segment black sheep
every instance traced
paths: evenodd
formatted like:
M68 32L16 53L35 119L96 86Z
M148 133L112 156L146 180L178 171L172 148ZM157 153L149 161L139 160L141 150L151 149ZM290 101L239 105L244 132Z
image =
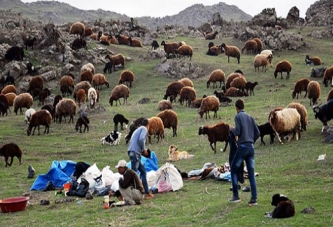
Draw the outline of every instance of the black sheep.
M155 40L154 39L151 45L152 49L155 50L160 47L159 46L159 45L157 41Z
M270 144L272 144L274 142L275 132L269 122L266 123L259 126L258 125L259 132L260 130L261 144L262 144L266 145L265 144L265 143L263 139L265 135L270 135Z
M23 48L16 46L12 46L14 47L9 48L6 53L5 55L5 59L8 61L16 60L19 61L23 60L23 57L25 57Z
M27 62L26 66L29 74L32 75L36 75L37 73L36 69L35 68L31 62Z
M71 47L74 51L75 50L83 48L87 49L87 45L85 40L81 38L76 38L71 45Z
M4 145L0 148L0 156L4 156L5 158L6 166L4 167L11 166L13 161L13 157L15 157L15 155L18 159L21 166L22 149L21 151L20 147L17 144L13 143L9 143ZM8 161L9 156L11 159L10 164Z
M286 218L293 217L295 214L295 208L294 203L290 199L285 196L281 194L276 194L272 196L272 200L271 205L276 207L271 214L271 217L274 218Z
M82 133L82 127L84 124L84 128L83 132L85 132L87 129L87 133L89 130L89 126L88 124L90 123L88 118L86 117L88 116L82 115L84 116L80 116L77 120L75 128L76 131L80 130L80 133Z
M107 62L105 65L104 69L103 70L104 73L108 73L106 72L112 73L112 68L113 66L111 62Z
M125 137L125 141L127 145L130 140L133 133L138 127L142 125L143 120L147 118L141 117L139 118L138 118L134 121L132 122L130 126L129 132Z
M113 119L114 125L115 123L114 130L114 131L118 131L118 125L120 122L121 128L121 130L125 129L123 127L124 122L126 124L126 128L129 122L130 121L123 116L125 115L120 114L116 114Z
M37 40L35 36L34 38L30 39L26 39L24 45L25 43L26 51L28 47L28 46L32 48L30 49L33 49L34 42Z

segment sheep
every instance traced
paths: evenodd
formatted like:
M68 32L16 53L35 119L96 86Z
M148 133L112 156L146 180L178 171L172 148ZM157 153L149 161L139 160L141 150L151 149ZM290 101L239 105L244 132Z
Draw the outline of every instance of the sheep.
M258 38L254 38L251 40L254 40L257 44L257 48L256 53L258 54L262 52L263 45L262 41Z
M178 82L182 83L185 87L186 86L194 87L193 82L188 78L181 78L183 79L179 79Z
M274 142L275 132L272 127L270 123L268 122L264 124L258 126L258 128L260 132L261 141L261 145L263 144L265 147L265 143L263 139L265 135L270 135L270 144L272 144Z
M168 109L172 109L173 107L172 108L172 103L168 100L162 100L160 101L159 101L158 105L158 109L161 111Z
M18 108L19 110L20 108L20 114L23 114L22 108L24 108L24 107L28 109L33 105L33 97L28 93L22 93L18 95L17 95L14 101L13 105L15 114L17 115Z
M223 97L224 95L224 91L223 90L219 91L215 90L213 94L215 94L216 97L220 99L220 97Z
M167 100L168 97L170 97L170 98L171 104L173 100L176 99L177 95L181 92L180 91L184 86L184 84L180 82L176 81L177 82L173 82L168 85L164 96L163 99Z
M33 51L33 46L35 41L37 40L36 37L31 38L33 39L26 39L24 43L26 51L28 47L32 47L31 48Z
M313 68L311 71L311 72L310 76L313 77L323 77L324 75L324 71L325 73L326 68L322 67L323 68Z
M180 46L180 44L176 42L173 42L167 43L163 40L161 43L161 46L164 46L164 50L167 56L168 59L170 56L170 54L174 54L176 49L178 49Z
M295 83L293 92L292 93L292 97L294 100L295 96L298 100L298 96L301 95L302 90L303 91L305 91L304 99L307 95L307 87L310 81L306 78L301 78L303 79L300 79Z
M32 75L36 75L37 73L37 71L31 62L28 61L26 64L26 67L28 71L28 74Z
M49 132L49 126L50 126L52 121L52 117L48 110L39 110L32 114L29 123L27 130L27 135L30 136L31 132L32 131L32 135L34 135L34 133L37 126L38 130L38 135L40 135L40 125L41 125L45 126L44 133L48 134ZM32 130L33 129L33 132Z
M40 108L48 111L49 111L49 112L51 115L53 120L55 121L55 107L54 106L50 104L47 104L45 105Z
M8 112L7 110L9 109L6 107L5 106L1 101L0 103L0 113L3 117L6 113L7 116Z
M114 131L118 131L118 125L120 122L121 130L124 130L123 124L125 124L126 129L129 122L130 121L126 118L125 117L124 115L120 114L115 114L114 118L113 116L113 121L115 125L114 126Z
M64 97L68 94L69 97L72 93L73 91L73 89L71 87L65 84L63 85L61 85L60 90L62 94Z
M119 43L117 39L111 35L107 34L105 35L103 34L99 39L100 43L104 45L108 45L112 44L119 45Z
M93 76L94 75L93 72L92 72L88 70L83 72L82 72L80 76L80 82L84 81L88 81L90 83L92 82Z
M264 50L259 53L262 54L268 56L266 57L271 56L271 58L269 58L269 63L272 68L273 64L272 66L273 53L272 50Z
M222 51L222 47L220 46L216 46L211 42L208 47L208 50L206 54L209 55L214 56L218 56Z
M241 73L233 72L235 73L230 73L232 74L228 75L225 85L226 89L230 88L230 85L231 83L235 78L243 76Z
M252 54L256 54L257 52L257 42L254 40L248 40L245 44L241 51L243 53L253 52L252 53Z
M151 137L152 135L157 136L157 144L161 138L162 141L164 138L164 125L162 119L158 117L150 117L148 120L149 123L147 124L149 125L148 130L148 141L150 145L151 143Z
M191 102L196 99L196 92L193 87L188 86L184 86L181 90L180 92L180 96L179 101L182 106L184 101L186 101L186 102L185 106L189 106L190 107Z
M242 91L242 90L235 87L230 87L230 88L226 90L225 95L225 96L230 97L237 97L248 96L248 93L244 91Z
M6 51L5 56L5 60L10 61L14 60L18 61L22 61L24 57L25 57L23 48L22 47L14 46L10 48Z
M82 38L84 36L85 30L85 25L83 23L79 22L76 22L72 24L69 31L69 34L79 35Z
M213 125L207 125L199 127L198 135L207 135L210 143L210 145L215 155L216 153L216 142L225 142L225 146L223 150L223 152L225 152L227 148L229 139L229 132L230 134L229 126L228 124L222 121L219 122Z
M225 84L225 73L220 69L215 69L217 70L213 70L209 76L209 80L208 78L206 85L207 83L207 87L208 89L211 83L213 84L213 88L215 88L216 82L220 82L219 88L220 87L222 87L222 83Z
M78 103L79 108L81 107L81 103L82 104L85 102L86 98L86 93L84 89L79 89L76 93L76 100Z
M87 63L83 65L80 70L80 74L81 74L86 71L91 71L94 75L95 71L95 68L93 64L91 63Z
M286 108L292 108L296 109L299 114L300 114L301 130L307 131L306 130L306 129L308 122L308 116L307 111L304 105L303 105L299 103L298 103L293 102L289 104Z
M113 67L113 71L115 71L115 66L121 65L123 69L125 65L125 57L120 53L115 55L109 56L111 55L106 55L105 59L106 58L107 60L108 58L111 63Z
M17 90L15 86L13 85L7 85L1 90L1 94L5 94L4 95L8 93L13 93L17 94Z
M75 85L73 92L73 97L76 101L76 94L79 89L81 89L81 88L85 90L86 94L88 94L89 87L90 89L91 87L90 83L86 81L82 81Z
M98 73L93 76L92 83L94 88L98 90L102 90L102 86L105 85L108 89L109 87L109 83L106 78L105 75Z
M202 98L198 98L192 101L190 107L191 108L200 108L203 98L207 97L205 94Z
M109 100L110 105L113 106L113 102L115 99L116 103L116 107L117 106L117 102L118 100L120 105L121 104L119 99L121 98L125 99L124 100L123 104L127 103L127 98L129 97L130 91L130 90L126 85L123 84L115 86L111 93Z
M125 70L121 72L119 79L119 84L124 84L126 83L131 89L132 85L132 84L134 80L134 73L132 71L128 70Z
M87 133L89 130L89 124L90 122L87 116L83 115L84 116L80 116L77 120L75 127L75 130L78 131L79 129L81 134L82 132L82 125L84 125L84 129L83 131L84 133L87 129Z
M9 75L5 76L7 77L3 76L1 77L0 81L2 85L2 86L11 85L15 85L15 80L13 76Z
M296 109L292 108L283 108L285 109L280 109L272 110L269 115L268 120L276 134L277 137L281 144L283 144L283 142L280 136L281 135L292 132L294 137L296 133L296 140L297 140L301 137L300 130L301 128L300 115ZM290 142L291 138L289 138Z
M84 37L87 37L92 35L93 34L93 30L89 27L85 27L84 33Z
M306 55L305 60L305 62L311 61L313 64L314 65L321 65L322 63L321 59L318 57L317 56L313 57L310 58L309 55Z
M15 99L17 95L15 93L9 92L11 93L6 93L5 96L7 98L8 102L8 108L10 111L9 107L12 106L13 106L14 100Z
M177 57L182 56L189 56L189 60L191 60L193 54L193 50L191 46L187 45L181 45L180 47L175 50L175 54L179 56Z
M247 81L246 80L244 76L239 76L235 78L231 81L230 86L230 87L234 87L240 89L238 90L244 91L246 86Z
M89 87L88 94L88 100L90 104L90 108L95 108L95 105L97 101L97 93L95 89L96 88L91 87L90 89Z
M132 37L128 37L129 45L133 47L142 47L142 44L140 40L138 39L133 39Z
M240 61L240 50L235 46L229 46L224 43L222 43L221 48L223 48L224 53L228 56L228 63L230 63L229 57L232 57L237 58L238 62L239 65Z
M115 35L116 39L117 39L119 44L122 45L130 45L130 43L127 36L118 34L119 35Z
M331 100L330 99L327 103L320 106L313 106L313 111L315 118L315 119L319 119L323 124L322 133L325 125L326 127L329 120L330 121L333 117L333 101Z
M63 75L65 76L62 76L59 83L60 83L60 86L65 85L70 86L68 87L74 88L74 80L71 76L67 75Z
M99 42L101 35L102 37L103 32L102 34L102 31L97 32L99 33L93 33L90 37L95 40L98 40Z
M214 40L216 36L218 33L216 30L215 32L211 32L204 34L205 38L205 40Z
M206 120L207 118L207 114L210 119L209 110L214 111L214 113L213 118L217 118L217 112L219 109L220 103L218 98L214 96L208 96L204 98L203 99L201 103L200 108L199 107L198 112L201 118L203 118L203 114L206 113Z
M60 125L61 123L63 115L65 117L69 115L70 117L69 124L72 120L72 123L74 123L74 115L76 115L76 108L77 108L76 104L73 100L66 98L64 98L60 100L58 104L56 104L55 111L55 117L59 119Z
M30 119L32 114L36 112L36 110L32 108L30 108L26 110L25 113L24 121L26 124L29 123Z
M1 107L2 112L2 116L4 116L5 113L7 117L8 113L9 105L8 100L5 95L1 94L0 95L0 102L2 105L2 109Z
M130 128L128 133L125 137L125 141L127 145L130 140L133 133L138 127L142 125L142 121L147 118L144 117L140 117L138 118L131 123Z
M39 76L35 76L33 77L32 77L29 83L29 88L28 86L27 92L30 92L32 95L32 92L36 89L42 90L44 85L44 81L43 77Z
M113 67L111 62L107 62L104 67L103 72L105 73L109 72L107 73L112 73L112 67Z
M13 143L7 143L9 144L4 144L0 149L0 156L4 156L5 158L5 163L6 163L5 167L10 166L11 166L13 162L13 158L16 157L17 157L19 161L19 165L21 165L22 150L21 149L17 144ZM8 161L9 156L11 159L10 164Z
M333 87L329 92L327 97L327 101L330 101L328 100L333 99Z
M308 98L310 99L310 107L312 102L312 105L314 105L316 104L318 99L319 99L321 91L320 84L316 81L310 81L307 87Z
M55 108L57 104L58 104L60 100L62 100L63 97L61 95L57 95L54 97L53 106Z
M51 93L50 89L46 88L44 88L41 92L40 90L39 97L39 101L43 106L44 104L44 102L46 98L50 95L51 95Z
M83 48L87 49L87 45L86 41L82 38L76 38L70 45L71 49L74 50L80 49Z
M331 66L324 71L323 80L323 82L326 88L328 85L329 80L332 84L333 69L333 65Z
M152 51L153 50L157 50L155 49L159 48L159 45L157 41L155 40L153 40L151 44Z
M251 93L253 93L254 96L254 89L256 85L257 87L258 83L257 81L253 82L248 82L250 81L246 82L246 86L245 87L246 93L248 93L251 97ZM250 94L249 92L250 90Z
M165 110L155 115L160 118L161 118L162 122L163 122L164 128L172 128L173 132L173 137L177 136L177 129L178 121L178 117L176 112L172 110Z
M259 72L259 68L262 67L262 71L264 71L264 68L266 73L266 67L271 59L272 59L272 55L267 56L263 54L257 54L254 59L253 64L254 64L255 72L256 72L257 67L258 69L258 74Z
M290 74L292 67L291 63L290 62L286 60L283 60L279 62L276 66L275 73L274 71L274 75L275 79L277 77L277 73L280 72L281 74L281 79L283 79L282 72L287 72L287 76L286 79L289 79Z

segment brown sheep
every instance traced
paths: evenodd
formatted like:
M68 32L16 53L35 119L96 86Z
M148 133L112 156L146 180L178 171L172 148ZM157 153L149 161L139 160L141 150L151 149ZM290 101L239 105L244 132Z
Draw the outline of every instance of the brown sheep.
M256 53L258 54L261 53L263 46L263 45L262 41L258 38L254 38L251 40L254 40L257 44L257 49Z
M295 108L300 115L301 129L305 131L306 131L306 129L308 122L308 116L307 111L304 105L303 105L299 103L298 103L293 102L289 104L286 108Z
M65 85L69 86L70 87L74 88L74 80L71 76L67 75L65 75L61 77L60 82L60 86Z
M131 37L128 38L129 44L130 46L135 47L142 47L142 44L140 40L138 39L134 39Z
M49 132L49 126L50 126L52 121L52 117L49 111L48 111L44 109L42 110L36 111L36 112L31 115L31 116L27 130L27 133L28 137L31 133L31 130L33 136L36 128L37 127L38 129L38 135L40 135L40 125L41 125L45 126L44 133L48 134ZM32 130L33 129L33 132Z
M161 46L164 46L164 50L167 56L168 59L170 56L170 54L174 54L176 49L178 49L181 45L179 43L175 42L166 43L164 40L161 42Z
M74 88L73 93L73 97L76 101L76 94L78 90L82 88L83 89L85 90L87 96L89 88L91 88L91 87L90 83L86 81L81 81L83 82L80 82L77 84L76 85Z
M180 47L175 50L175 54L179 56L177 57L184 56L189 56L189 60L191 60L193 54L193 50L191 46L187 45L181 45Z
M194 85L192 81L188 78L181 78L183 79L179 79L178 82L182 83L185 87L186 86L194 87Z
M225 74L221 69L217 69L212 71L207 82L207 88L209 88L210 84L213 83L213 88L215 88L216 84L216 82L220 82L219 88L220 87L222 87L222 83L225 84Z
M331 66L324 71L323 80L323 82L326 88L328 85L329 80L332 84L333 69L333 65Z
M114 36L106 34L106 35L103 34L99 39L100 42L105 45L105 44L108 45L112 44L119 45L119 42L118 41Z
M76 93L76 100L78 103L79 108L81 107L81 103L82 105L85 101L87 97L86 98L86 93L84 89L79 89Z
M214 40L216 36L218 33L217 31L213 32L209 32L205 34L204 33L205 39L206 40Z
M259 68L262 67L262 71L264 71L264 68L266 73L266 67L273 57L272 56L272 55L267 56L263 54L257 54L254 59L253 64L254 64L255 72L256 72L257 67L258 69L258 74L259 72Z
M330 101L328 100L333 99L333 87L329 92L327 97L327 101Z
M72 24L69 31L69 34L80 35L78 36L83 37L85 32L85 25L83 23L79 22L76 22Z
M5 113L7 117L9 108L8 98L7 100L6 95L0 94L0 102L1 106L0 111L2 114L3 117L4 115Z
M22 108L26 108L29 109L33 104L33 97L28 93L22 93L18 95L17 96L14 100L14 101L13 105L15 114L17 115L17 112L19 108L20 110L20 114L23 114Z
M223 152L225 152L227 148L229 139L229 132L230 134L229 126L228 124L222 121L210 126L208 125L199 127L199 131L198 134L201 135L207 135L210 143L210 145L215 155L216 151L216 143L217 141L221 142L225 142L225 146L223 150Z
M49 112L51 115L53 120L55 121L54 117L55 119L55 110L54 106L50 104L47 104L43 106L40 108L48 111L49 111ZM31 117L30 115L30 117L29 120Z
M20 148L17 144L13 143L7 143L9 144L4 144L0 149L0 156L4 156L5 158L5 163L6 163L5 167L10 166L11 166L13 162L13 158L16 157L18 158L20 166L21 164L22 151ZM10 164L8 161L9 156L11 159Z
M237 97L248 96L247 92L241 90L235 87L230 87L230 88L226 90L225 95L225 96L230 97Z
M95 40L99 41L101 36L102 36L103 32L102 34L102 31L97 32L99 33L93 33L90 37Z
M312 102L312 105L315 105L317 102L320 96L321 91L320 84L316 81L310 81L307 87L308 98L310 99L310 107Z
M39 102L43 105L44 105L44 102L46 98L50 95L51 95L51 93L50 89L46 88L45 88L41 91L40 92L38 98L39 98Z
M88 70L83 72L82 72L80 76L80 82L85 81L89 81L87 82L92 83L93 75L94 74L90 71Z
M4 95L8 93L13 93L17 94L17 90L15 86L13 85L7 85L1 90L1 94L5 94Z
M60 125L61 123L63 115L65 117L69 115L70 117L68 124L69 123L72 121L73 124L74 122L74 115L76 115L76 111L77 107L75 102L72 100L67 98L63 98L56 104L55 111L55 117L60 120L59 121Z
M309 55L306 55L305 59L306 63L307 61L311 61L313 64L314 65L321 65L322 63L321 59L319 57L315 56L310 58Z
M236 78L239 77L244 76L240 73L239 73L233 72L235 73L230 73L232 74L228 75L225 85L226 89L229 89L230 87L231 82Z
M305 91L304 99L307 95L307 87L310 81L310 80L306 78L301 78L303 79L300 79L295 83L293 93L292 91L292 96L293 100L296 96L297 100L298 98L299 93L301 96L301 92L304 91Z
M238 62L239 65L240 61L240 50L235 46L229 46L224 43L222 43L221 47L223 50L226 56L227 54L228 58L228 63L230 63L229 57L232 57L237 58Z
M235 87L241 90L242 91L244 91L246 86L247 81L246 80L244 76L239 76L235 78L231 81L230 86L231 87Z
M150 145L151 143L151 137L152 135L157 136L157 144L161 138L162 141L164 138L164 127L162 119L158 117L152 117L148 119L149 124L148 122L149 127L148 132L148 140Z
M85 27L84 33L84 37L91 36L93 34L93 30L89 27Z
M42 90L44 85L44 81L43 77L39 76L36 76L32 77L29 83L29 86L27 92L28 92L32 94L32 92L36 89Z
M126 85L122 84L120 85L115 86L111 93L109 100L110 105L113 106L113 101L116 101L116 105L117 107L117 102L118 100L120 105L120 98L123 98L124 100L123 104L127 103L127 98L129 97L130 91L130 90Z
M286 80L287 79L289 79L290 74L292 67L291 63L290 62L286 60L283 60L279 62L276 66L275 73L274 71L274 75L275 79L277 77L277 73L280 72L281 74L281 79L283 79L282 72L287 72Z
M247 94L248 93L251 97L251 94L252 92L254 96L254 89L257 84L258 86L258 82L257 81L253 82L249 82L249 80L246 84L245 89ZM249 92L250 90L250 94Z
M184 83L183 85L182 83L177 81L178 82L173 82L168 85L164 96L163 99L167 100L168 97L170 97L170 100L172 104L173 100L175 100L177 96L180 92L180 90L184 87Z
M214 111L214 113L213 118L217 118L217 112L219 109L220 103L218 98L214 96L208 96L204 98L203 99L201 103L200 108L199 107L198 112L201 118L203 118L203 114L205 113L206 115L206 120L207 118L207 114L210 119L209 111Z
M180 96L179 101L182 106L184 101L186 101L185 106L189 106L190 107L192 101L196 99L196 92L194 88L189 86L185 86L181 89L180 94Z
M130 43L128 39L128 36L118 34L118 35L115 36L118 41L119 44L122 45L130 45Z
M248 40L245 44L241 51L242 53L246 53L251 52L252 54L256 54L257 52L257 42L254 40Z
M11 92L6 94L5 95L8 101L8 107L13 106L14 100L15 99L17 95L14 93Z
M102 85L106 85L107 88L109 88L109 83L106 78L105 75L98 73L93 76L92 83L94 88L100 90L102 90Z
M218 56L221 52L222 54L222 47L220 46L215 46L213 43L213 45L208 47L208 50L206 54L209 55L214 56Z
M158 109L161 111L168 109L172 109L172 103L168 100L166 100L162 99L164 100L159 101L158 105Z
M173 132L173 137L177 136L177 129L178 121L178 117L176 112L172 110L165 110L156 115L158 116L157 117L161 118L162 122L163 122L164 128L172 128Z
M132 71L128 70L124 70L120 75L119 82L119 84L125 84L131 88L132 86L132 84L134 80L134 75Z
M94 75L95 71L95 68L93 64L91 63L86 63L86 64L82 66L80 70L80 74L81 74L86 71L91 71Z
M106 55L105 59L106 58L107 60L108 58L111 63L113 67L113 71L115 71L115 66L121 65L122 67L123 68L124 68L125 62L125 57L120 53L115 55L109 56L111 55Z

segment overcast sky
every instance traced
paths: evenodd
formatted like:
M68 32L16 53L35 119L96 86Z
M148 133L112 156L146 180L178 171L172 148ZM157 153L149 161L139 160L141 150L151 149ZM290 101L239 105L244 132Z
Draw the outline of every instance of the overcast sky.
M290 9L295 5L300 11L300 16L304 18L306 11L316 0L200 0L202 1L194 0L137 0L96 0L92 1L72 0L64 0L60 1L67 3L77 8L86 10L91 9L100 9L107 10L122 14L125 14L130 17L138 17L145 16L158 17L171 16L177 14L181 11L194 4L201 3L204 5L212 5L223 2L229 5L235 5L246 13L254 16L260 13L265 8L275 8L278 17L286 17ZM36 0L22 0L22 2L36 2Z

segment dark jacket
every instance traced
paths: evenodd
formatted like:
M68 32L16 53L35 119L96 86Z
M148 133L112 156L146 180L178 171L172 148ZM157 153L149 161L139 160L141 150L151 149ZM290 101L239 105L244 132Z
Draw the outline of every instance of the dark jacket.
M135 172L131 169L127 168L123 175L123 179L119 179L119 185L120 187L125 189L131 186L136 189L137 189L143 193L144 193L144 188L140 179L136 172Z

